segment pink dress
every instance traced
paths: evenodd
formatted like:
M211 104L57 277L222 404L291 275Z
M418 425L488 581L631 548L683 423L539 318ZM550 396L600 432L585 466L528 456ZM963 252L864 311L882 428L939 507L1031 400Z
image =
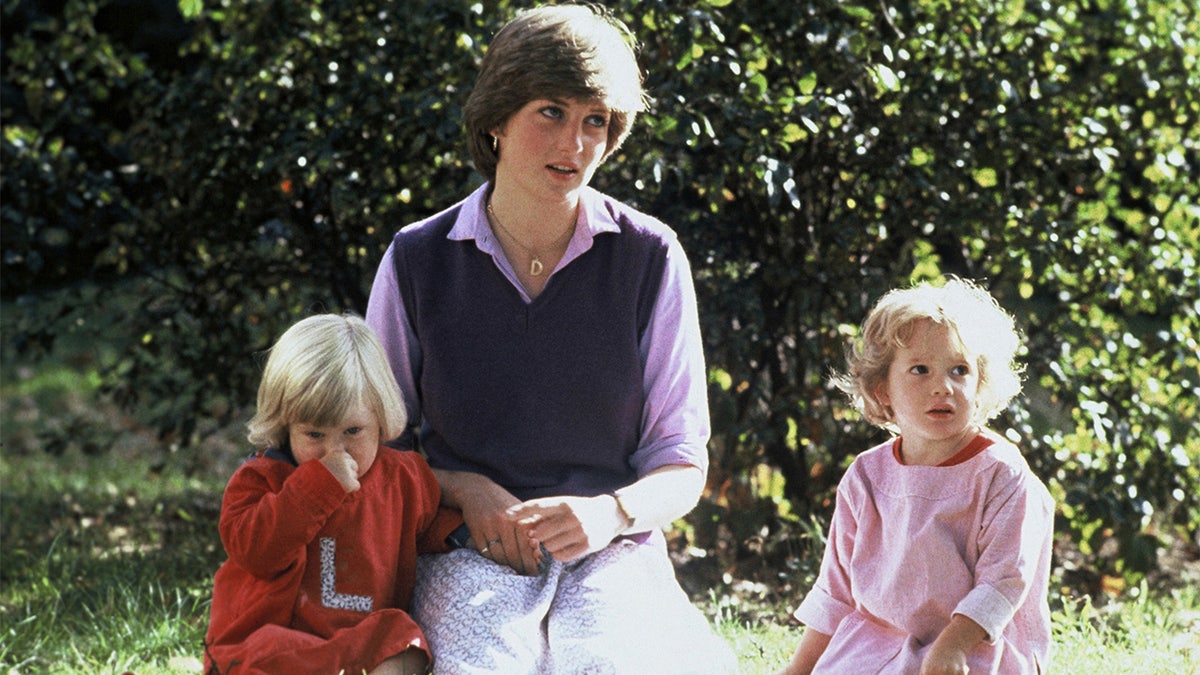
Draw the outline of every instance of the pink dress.
M813 673L916 673L927 650L956 613L976 621L988 636L967 655L971 673L1038 673L1046 670L1050 640L1050 618L1047 600L1054 514L1054 501L1014 445L989 431L979 440L990 445L965 462L951 466L905 466L893 454L896 438L859 455L841 481L819 578L794 615L809 627L833 637Z

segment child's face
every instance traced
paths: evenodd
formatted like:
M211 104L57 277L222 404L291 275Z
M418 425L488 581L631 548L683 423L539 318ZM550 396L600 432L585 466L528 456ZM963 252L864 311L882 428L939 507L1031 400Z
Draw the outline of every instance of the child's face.
M885 386L879 393L881 401L891 407L894 421L904 437L906 451L927 448L948 452L956 451L977 431L973 419L979 382L975 361L956 346L947 327L927 320L916 323L907 345L897 350L890 366Z
M333 452L344 451L354 459L358 466L357 474L360 479L374 463L380 440L379 422L368 406L360 402L350 408L342 419L330 426L320 426L304 423L295 423L289 426L288 433L293 455L298 463L320 459Z

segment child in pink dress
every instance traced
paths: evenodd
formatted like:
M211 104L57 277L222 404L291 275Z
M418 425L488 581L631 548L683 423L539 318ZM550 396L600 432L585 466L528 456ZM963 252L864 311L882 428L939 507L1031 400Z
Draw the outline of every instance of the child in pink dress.
M404 407L381 344L361 317L330 315L307 317L285 332L272 350L259 388L257 413L250 423L250 441L262 449L235 472L224 493L219 529L229 560L216 572L204 672L217 675L261 673L425 673L432 658L424 634L407 612L413 594L417 553L447 550L446 537L462 520L454 511L439 511L440 490L431 470L419 453L380 446L380 439L396 437L405 424Z
M899 435L857 457L840 483L819 578L794 615L807 626L785 674L813 673L1038 673L1046 670L1050 639L1048 591L1054 509L1052 498L1011 441L983 426L1020 391L1019 367L1013 362L1020 342L1012 319L987 292L970 282L955 279L938 288L927 284L886 294L866 318L861 337L849 352L847 372L834 380L869 421Z

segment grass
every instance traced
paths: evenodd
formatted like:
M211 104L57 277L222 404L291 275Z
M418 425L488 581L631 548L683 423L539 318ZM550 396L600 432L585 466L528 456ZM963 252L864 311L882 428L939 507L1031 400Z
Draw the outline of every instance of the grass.
M1110 604L1100 610L1086 600L1074 607L1054 612L1052 616L1053 640L1050 673L1068 673L1138 675L1195 675L1200 673L1200 589L1190 588L1169 595ZM757 622L751 625L728 620L717 620L718 631L735 648L744 675L774 674L785 664L798 643L802 629L773 622Z
M162 475L148 461L108 454L94 457L71 453L58 458L44 454L0 457L0 520L4 553L0 562L0 668L9 673L197 673L213 572L222 559L215 528L221 481ZM1086 602L1054 613L1054 672L1073 673L1183 674L1200 672L1194 664L1200 663L1200 591L1192 587L1167 596L1138 598L1098 608ZM760 618L747 621L733 596L712 592L707 604L721 635L735 648L745 674L776 673L796 646L802 629L786 624L786 608L756 613Z
M211 576L222 557L212 527L220 491L197 481L157 476L147 463L114 456L90 457L68 453L58 459L48 455L0 458L0 539L3 543L0 578L0 665L10 672L173 672L197 672L200 664L195 660L206 620Z
M1113 604L1104 608L1097 608L1087 602L1055 613L1053 619L1055 652L1053 657L1061 672L1146 674L1175 674L1186 675L1200 673L1200 590L1193 586L1164 597L1154 598L1143 592L1139 599Z
M95 379L72 368L47 368L20 375L7 357L0 386L0 430L4 435L0 460L0 673L198 673L203 635L207 623L212 575L224 558L215 529L223 483L246 450L237 433L178 458L115 413L94 403ZM1200 588L1189 588L1166 595L1152 595L1143 588L1128 599L1099 607L1085 601L1055 611L1053 673L1200 674ZM703 604L723 637L734 647L745 675L775 673L786 663L803 630L787 623L788 609L754 599L754 593L724 588L711 590Z

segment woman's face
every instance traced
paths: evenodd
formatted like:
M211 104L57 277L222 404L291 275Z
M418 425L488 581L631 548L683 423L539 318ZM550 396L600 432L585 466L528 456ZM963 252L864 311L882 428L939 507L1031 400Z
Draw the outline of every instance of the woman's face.
M571 198L590 181L601 162L607 147L610 112L604 105L595 101L537 99L529 102L515 112L495 134L499 141L499 159L497 167L497 184L509 189L515 188L536 198L547 200L561 200Z

